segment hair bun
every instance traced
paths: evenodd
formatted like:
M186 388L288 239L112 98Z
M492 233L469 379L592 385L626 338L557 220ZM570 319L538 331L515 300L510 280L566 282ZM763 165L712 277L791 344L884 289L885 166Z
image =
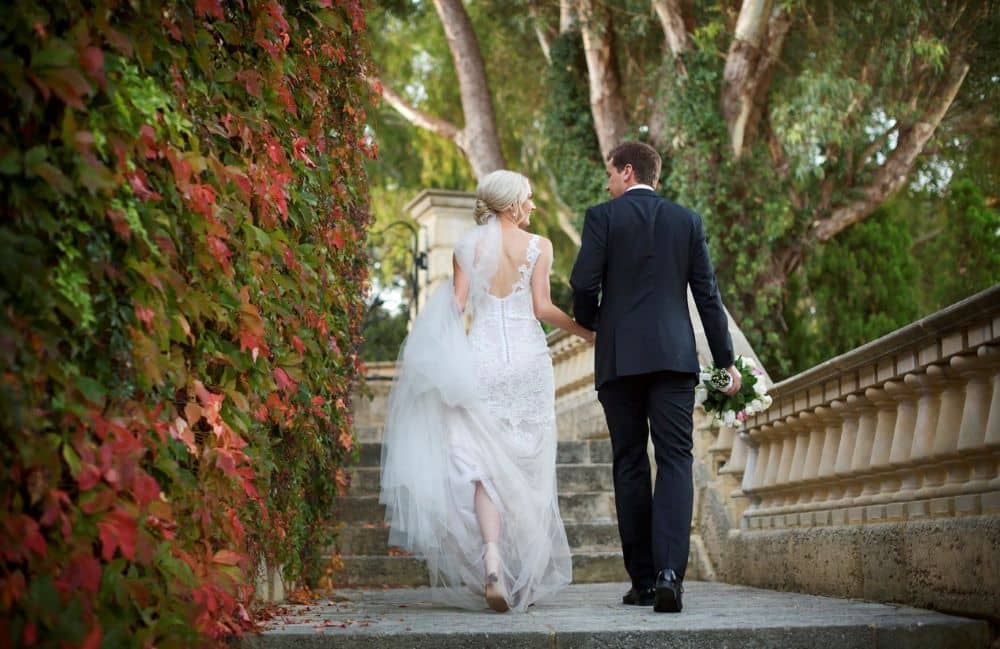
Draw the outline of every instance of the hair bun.
M481 225L485 223L490 216L494 215L494 211L490 207L484 200L477 198L475 203L474 212L474 216L477 223Z

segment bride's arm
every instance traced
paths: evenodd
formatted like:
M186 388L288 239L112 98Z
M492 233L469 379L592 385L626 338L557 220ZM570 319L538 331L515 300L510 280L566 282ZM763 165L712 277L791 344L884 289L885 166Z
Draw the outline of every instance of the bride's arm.
M464 272L453 254L454 291L454 298L460 312L464 313L468 296L470 285L468 276Z
M551 242L547 239L541 238L540 255L536 263L531 280L531 287L534 313L536 318L542 321L585 339L589 342L593 342L593 332L583 327L577 323L551 301L550 286L550 274L553 257L553 250Z

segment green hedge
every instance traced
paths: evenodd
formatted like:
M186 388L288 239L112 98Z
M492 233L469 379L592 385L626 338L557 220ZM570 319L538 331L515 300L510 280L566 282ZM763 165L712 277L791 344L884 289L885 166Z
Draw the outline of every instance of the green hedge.
M3 216L0 226L0 416L2 424L0 491L0 646L190 646L206 644L247 627L255 567L265 557L294 580L319 574L336 490L346 482L341 465L353 451L348 396L362 369L357 354L367 264L364 242L368 221L363 160L376 154L363 128L370 94L363 79L367 58L363 10L358 1L194 0L15 3L5 9L0 42L0 182Z

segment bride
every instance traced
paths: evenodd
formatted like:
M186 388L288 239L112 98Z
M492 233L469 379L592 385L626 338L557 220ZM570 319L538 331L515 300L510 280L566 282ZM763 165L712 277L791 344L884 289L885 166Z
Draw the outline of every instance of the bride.
M525 231L534 207L529 180L520 174L500 169L484 177L477 188L474 228L460 239L454 251L454 278L431 295L403 345L389 402L383 441L380 502L385 504L391 544L426 558L434 600L474 610L482 607L483 597L493 611L522 610L571 583L571 557L556 495L556 438L553 371L541 320L593 342L593 333L580 326L550 301L549 278L553 255L551 241Z

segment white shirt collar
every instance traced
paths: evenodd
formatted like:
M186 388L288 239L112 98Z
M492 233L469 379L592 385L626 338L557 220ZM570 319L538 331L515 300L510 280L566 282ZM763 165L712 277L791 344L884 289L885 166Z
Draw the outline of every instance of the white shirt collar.
M653 187L649 185L645 184L636 184L631 186L624 191L626 192L637 189L646 189L651 191L655 191Z

